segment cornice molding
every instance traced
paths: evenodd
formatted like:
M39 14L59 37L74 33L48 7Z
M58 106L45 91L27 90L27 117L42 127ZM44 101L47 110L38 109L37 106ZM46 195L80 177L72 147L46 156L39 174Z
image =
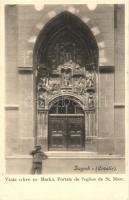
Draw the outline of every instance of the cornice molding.
M18 72L21 74L32 74L33 72L33 67L31 65L30 67L26 66L27 67L23 66L22 67L18 67Z
M117 108L125 108L125 105L121 103L115 103L114 107Z
M8 104L10 105L5 105L5 110L18 110L19 109L19 105L15 104Z
M115 67L113 66L99 66L99 72L102 73L114 73L115 71Z

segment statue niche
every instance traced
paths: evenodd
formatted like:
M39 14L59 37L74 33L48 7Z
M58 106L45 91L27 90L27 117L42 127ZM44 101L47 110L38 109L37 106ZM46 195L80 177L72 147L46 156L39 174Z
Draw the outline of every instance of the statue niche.
M87 89L90 88L88 89L94 88L95 84L95 79L94 72L92 71L88 71L87 69L86 74L86 85Z
M72 60L71 60L67 62L62 65L59 66L61 73L61 87L63 88L72 87L72 73L75 63L74 64Z

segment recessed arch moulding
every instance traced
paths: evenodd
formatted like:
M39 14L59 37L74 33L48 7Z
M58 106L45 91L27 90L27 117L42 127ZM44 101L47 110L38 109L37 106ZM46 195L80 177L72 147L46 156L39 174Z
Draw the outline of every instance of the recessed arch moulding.
M98 68L98 48L96 40L89 28L83 21L76 16L68 12L63 12L49 21L40 33L36 41L34 49L33 60L34 69L36 77L37 93L36 91L37 99L37 108L42 110L43 109L48 109L48 104L52 99L58 95L70 95L75 96L82 101L85 109L95 109L96 105L96 75Z
M37 23L33 29L31 31L29 35L30 35L27 41L26 50L26 54L25 52L26 57L24 58L26 61L27 65L32 66L33 61L32 60L33 49L35 45L36 40L39 36L39 32L41 29L41 33L42 31L46 25L47 24L52 20L50 19L54 19L60 15L60 13L64 13L70 11L68 12L72 14L73 13L77 16L82 20L84 24L88 25L88 26L97 42L99 50L99 66L104 65L107 60L106 55L105 43L103 40L103 36L101 32L100 27L98 27L98 25L94 23L94 20L93 20L86 14L81 15L81 7L79 10L74 7L75 6L70 7L70 6L65 9L69 11L66 11L65 12L63 7L60 7L60 9L58 11L53 9L54 10L49 11L45 16L37 21ZM31 64L28 64L29 63Z
M50 20L44 27L40 32L37 38L36 43L34 47L34 56L33 63L35 67L38 64L42 63L43 58L44 59L46 59L46 55L48 50L51 43L55 43L52 45L55 45L59 39L59 37L64 37L61 39L67 42L69 42L66 40L73 40L77 43L74 45L80 44L84 51L84 55L87 56L86 59L86 64L93 64L98 65L98 48L96 40L92 32L89 28L81 19L74 15L66 11L65 11ZM42 61L41 58L41 56L42 57ZM89 61L87 60L90 59Z

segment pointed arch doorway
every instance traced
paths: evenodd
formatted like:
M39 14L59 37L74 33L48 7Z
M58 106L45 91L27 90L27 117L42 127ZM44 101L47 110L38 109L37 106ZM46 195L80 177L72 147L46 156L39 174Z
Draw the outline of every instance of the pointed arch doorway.
M40 143L43 147L44 150L82 150L86 149L86 139L89 137L96 136L97 110L97 87L98 53L98 47L95 38L87 25L76 16L68 12L63 12L51 20L41 31L38 37L34 48L33 61L36 73L35 77L35 89L36 101L35 105L36 119L36 143ZM59 99L54 104L50 105L53 99ZM76 101L78 99L82 106ZM73 99L68 98L72 95ZM64 96L67 97L64 101ZM69 106L67 105L69 101Z

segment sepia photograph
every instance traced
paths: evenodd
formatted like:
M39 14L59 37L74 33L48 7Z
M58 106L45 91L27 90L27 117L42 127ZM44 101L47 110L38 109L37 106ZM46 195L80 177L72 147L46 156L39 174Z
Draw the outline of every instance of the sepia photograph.
M49 4L7 4L4 6L5 24L5 162L6 174L21 175L49 174L53 175L58 174L125 174L125 4Z

